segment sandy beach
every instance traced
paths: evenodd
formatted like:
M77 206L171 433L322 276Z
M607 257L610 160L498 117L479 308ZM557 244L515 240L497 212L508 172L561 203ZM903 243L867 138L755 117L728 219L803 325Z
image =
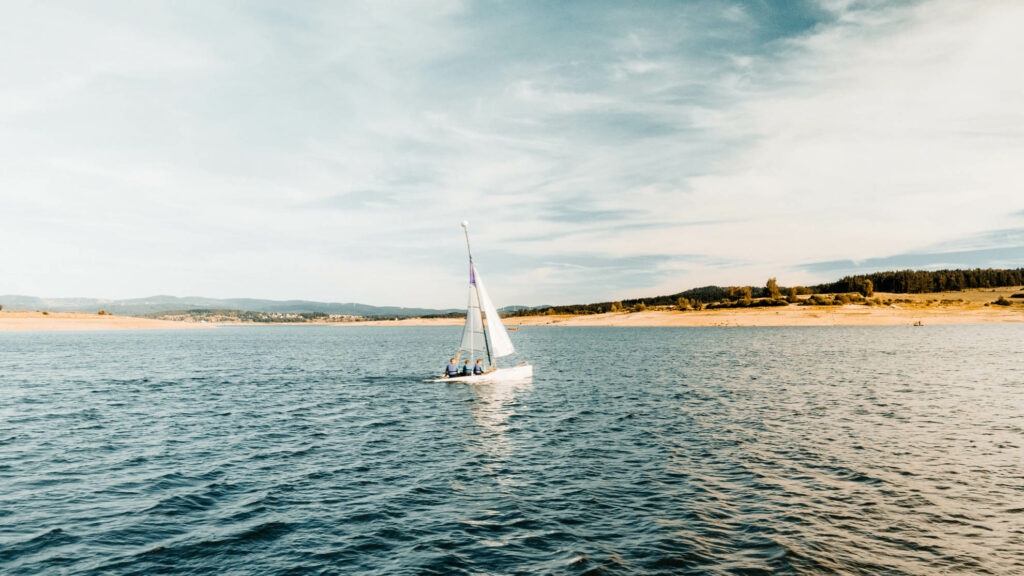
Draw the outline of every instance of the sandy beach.
M82 330L129 330L152 329L184 329L209 327L211 325L113 315L101 315L90 313L62 312L16 311L1 310L0 315L0 331Z
M1011 306L984 305L1000 297L1008 297L1019 289L1002 288L993 290L979 290L924 294L878 294L879 297L911 301L885 306L848 305L842 306L796 306L753 308L739 308L695 311L653 310L586 315L548 315L505 318L506 326L565 326L654 327L773 326L846 326L936 324L1024 322L1024 301L1015 298ZM353 323L359 325L396 326L460 325L464 322L461 318L412 318L395 321L373 321Z

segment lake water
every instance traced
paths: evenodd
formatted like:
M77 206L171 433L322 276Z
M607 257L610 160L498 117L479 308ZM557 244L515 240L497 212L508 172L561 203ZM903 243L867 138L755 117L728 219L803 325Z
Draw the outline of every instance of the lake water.
M475 387L420 382L442 368L461 332L459 327L245 327L173 332L0 333L0 574L768 574L1024 574L1024 325L807 328L524 328L511 335L536 372L532 384Z

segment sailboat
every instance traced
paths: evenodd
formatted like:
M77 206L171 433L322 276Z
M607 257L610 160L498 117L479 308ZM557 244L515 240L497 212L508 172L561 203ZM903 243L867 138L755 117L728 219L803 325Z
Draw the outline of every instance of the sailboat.
M509 356L515 353L515 349L496 309L473 262L467 221L463 221L461 225L465 233L469 263L469 294L466 319L459 349L455 359L457 366L465 353L473 366L477 350L486 354L486 366L483 374L431 379L426 382L460 382L473 384L523 380L532 378L533 368L530 364L523 362L512 367L502 368L495 363L497 359Z

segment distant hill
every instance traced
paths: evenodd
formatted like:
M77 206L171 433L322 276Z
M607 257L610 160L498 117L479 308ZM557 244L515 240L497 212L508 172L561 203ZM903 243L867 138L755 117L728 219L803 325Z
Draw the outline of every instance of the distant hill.
M506 313L512 313L525 310L539 310L546 309L552 307L549 305L529 306L517 305L511 305L498 308L498 312L503 314Z
M199 297L179 297L164 295L133 299L60 298L43 298L20 295L1 295L0 304L5 308L15 310L41 310L57 312L96 312L102 309L110 313L129 316L146 315L162 312L195 309L225 309L269 313L318 313L373 317L411 317L444 314L462 311L454 309L440 309L375 306L356 303L341 303L294 300L281 301L243 298L223 299Z

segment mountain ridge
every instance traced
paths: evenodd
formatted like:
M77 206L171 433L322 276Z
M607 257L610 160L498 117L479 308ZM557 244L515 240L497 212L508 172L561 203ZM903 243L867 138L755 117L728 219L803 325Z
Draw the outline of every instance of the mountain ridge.
M138 298L120 299L73 297L47 298L9 294L0 296L0 306L10 309L33 310L44 310L54 312L97 312L101 310L114 314L130 316L150 314L172 310L203 309L216 308L271 313L319 313L373 317L410 317L461 312L461 309L438 309L414 307L378 306L356 303L324 302L298 299L288 300L279 300L248 298L213 298L194 296L181 297L166 295L157 295Z

